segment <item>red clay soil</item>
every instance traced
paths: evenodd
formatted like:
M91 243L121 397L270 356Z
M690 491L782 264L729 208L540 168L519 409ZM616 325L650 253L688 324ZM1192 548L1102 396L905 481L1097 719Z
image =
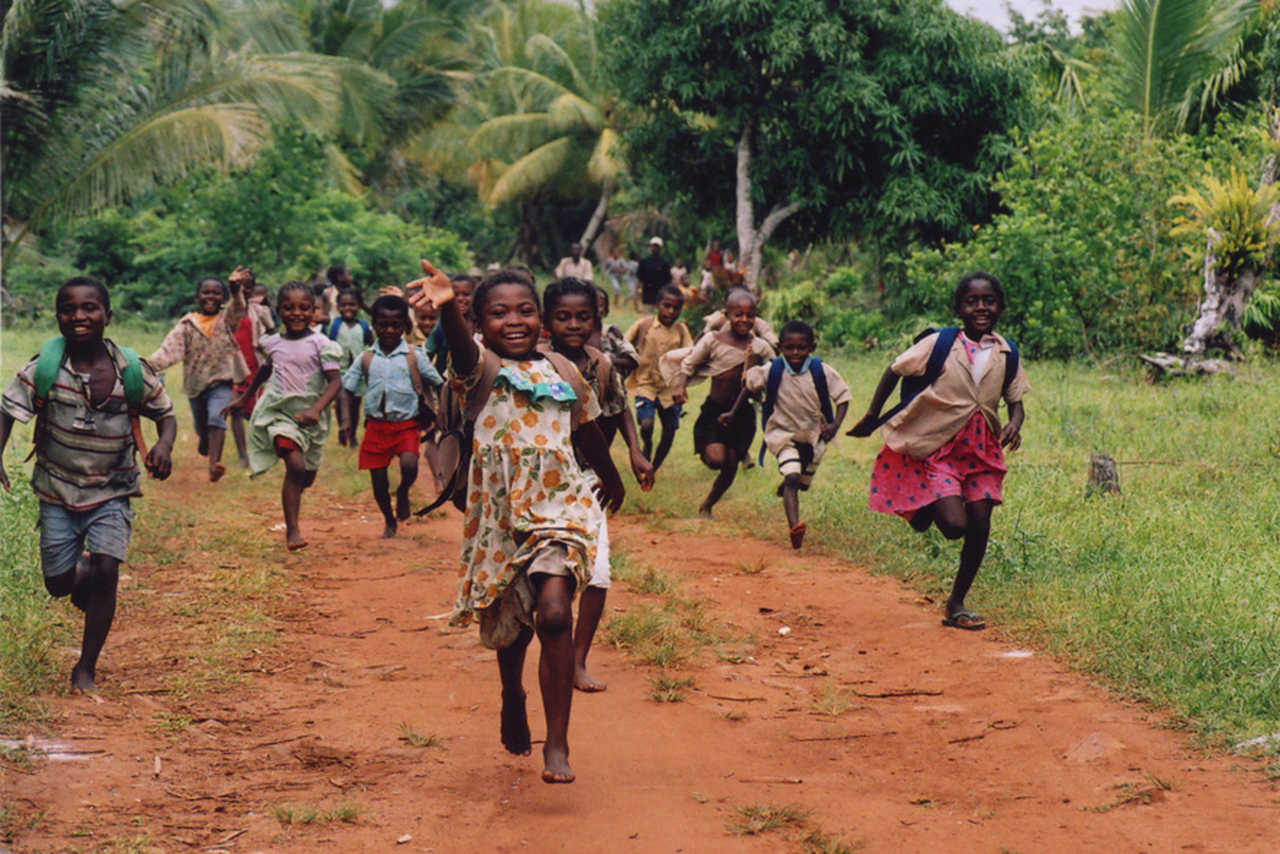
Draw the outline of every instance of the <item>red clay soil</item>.
M159 633L148 616L168 591L198 585L203 566L178 562L154 569L148 604L127 609L103 656L100 700L53 695L51 738L71 745L83 758L0 765L12 851L215 851L656 852L764 851L1273 852L1280 849L1280 793L1254 762L1202 753L1145 707L1123 702L1046 656L1017 649L997 636L941 628L936 609L896 582L829 559L724 534L714 523L687 523L685 531L657 530L639 516L613 521L616 547L679 580L684 595L708 599L707 611L735 641L686 664L676 675L694 680L681 702L659 703L649 697L656 670L599 641L592 671L610 684L607 693L575 696L570 734L576 784L552 787L539 781L540 755L511 757L498 741L498 683L493 654L480 646L474 629L452 631L440 617L452 605L460 525L456 512L405 526L397 540L378 541L381 523L366 496L342 498L318 489L305 499L303 521L313 545L299 556L287 556L279 542L275 478L248 498L258 536L297 584L270 615L278 641L233 663L248 678L230 688L181 700L167 690L187 641ZM744 821L739 808L789 806L808 812L802 824L746 836L729 828ZM151 487L148 501L177 504L201 486L190 466L168 483ZM659 600L615 583L607 615ZM542 736L534 643L527 674L534 739ZM418 748L401 739L401 724L442 744ZM360 808L352 822L332 814L343 803ZM290 808L298 822L315 809L315 822L284 824Z

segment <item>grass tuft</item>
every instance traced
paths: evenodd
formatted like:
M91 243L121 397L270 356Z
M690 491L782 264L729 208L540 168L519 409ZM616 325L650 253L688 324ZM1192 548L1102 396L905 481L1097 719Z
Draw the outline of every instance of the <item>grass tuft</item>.
M649 677L651 689L647 695L657 703L672 703L681 702L684 698L684 690L693 687L695 681L691 678L678 678L664 676L660 677Z
M729 832L735 835L757 835L781 829L798 828L803 827L808 821L809 813L796 805L744 805L735 808L735 818L726 825Z
M816 713L833 718L841 716L846 712L860 707L855 700L852 690L841 690L832 679L828 678L824 683L822 691L811 701L811 707Z
M445 739L435 734L424 735L417 732L406 722L402 722L399 726L400 735L399 740L404 741L414 747L423 748L430 748L434 747L445 748Z
M357 805L345 802L329 810L307 805L272 805L270 809L273 816L283 826L342 823L356 823L363 810Z

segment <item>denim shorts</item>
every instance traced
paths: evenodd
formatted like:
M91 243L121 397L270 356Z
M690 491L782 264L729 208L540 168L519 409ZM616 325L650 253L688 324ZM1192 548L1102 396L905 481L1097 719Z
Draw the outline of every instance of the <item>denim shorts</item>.
M220 411L233 400L233 388L230 382L218 381L205 388L198 396L189 398L195 429L198 436L203 437L209 428L227 429L227 423Z
M83 511L74 511L57 504L41 502L39 513L40 543L43 575L48 579L74 570L81 553L102 554L124 562L130 540L133 513L129 498L121 496Z
M656 415L660 417L673 417L678 419L682 412L682 404L674 404L670 407L664 407L660 402L646 398L637 396L635 400L635 408L637 421L653 420ZM666 416L670 412L675 414L672 416Z

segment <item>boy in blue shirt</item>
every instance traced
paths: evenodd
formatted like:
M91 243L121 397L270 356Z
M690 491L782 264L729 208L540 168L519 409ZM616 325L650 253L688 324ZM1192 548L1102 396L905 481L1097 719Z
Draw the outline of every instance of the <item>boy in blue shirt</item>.
M344 394L353 395L364 385L363 406L366 418L364 435L359 448L358 468L369 471L375 499L385 521L384 538L395 537L399 521L409 519L410 511L408 491L418 475L419 411L426 388L442 386L443 380L420 348L410 348L403 338L410 326L409 305L401 296L383 295L371 307L375 344L354 360L342 378ZM391 461L397 456L400 462L401 480L397 489L394 513L390 497L388 471Z

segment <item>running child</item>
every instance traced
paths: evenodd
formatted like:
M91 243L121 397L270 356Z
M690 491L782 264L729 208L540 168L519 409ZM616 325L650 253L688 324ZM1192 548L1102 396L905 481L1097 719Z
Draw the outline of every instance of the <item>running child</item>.
M627 408L625 394L619 399L612 380L613 366L608 357L587 342L599 325L597 291L592 285L575 278L566 278L550 283L544 290L543 320L550 336L551 349L565 357L577 367L601 404L601 420L608 414L621 418L621 430L629 451L632 470L642 490L647 491L653 484L653 468L639 449L634 423ZM586 659L603 611L611 582L607 517L601 509L593 513L596 523L596 555L588 585L582 593L577 624L574 634L575 664L574 687L585 692L605 691L607 685L592 677L586 670ZM584 471L593 486L596 479L588 467ZM580 466L586 467L586 461L579 457Z
M439 387L444 381L420 348L411 348L403 337L410 324L408 303L399 296L385 295L377 298L370 309L377 344L360 354L343 375L342 386L348 394L365 385L364 406L367 427L359 449L358 469L369 471L375 500L385 520L383 538L394 538L400 521L408 520L410 514L409 491L418 474L419 440L419 411L427 387ZM399 460L401 476L393 512L389 488L388 469L393 458Z
M2 458L14 421L25 423L36 417L33 442L36 459L30 482L38 499L42 573L47 591L54 597L68 596L85 617L80 656L70 673L73 691L95 691L96 664L114 619L120 563L126 559L133 516L129 498L141 495L135 450L145 453L144 467L157 480L169 477L176 425L172 404L156 374L131 351L126 352L102 335L112 316L109 293L102 283L91 277L74 277L61 286L54 300L61 337L61 352L54 342L28 363L4 391L0 406L0 487L10 489ZM149 452L145 450L137 414L155 420L160 437Z
M251 271L246 270L247 278L243 285L246 297L246 314L236 329L235 338L246 364L248 375L243 382L233 387L234 394L239 395L246 389L249 381L262 359L261 340L273 332L276 324L272 311L266 303L266 287L255 280ZM244 407L230 410L230 428L235 441L240 467L248 468L247 444L245 423L257 399L249 399Z
M526 650L535 631L541 642L539 677L547 729L542 780L551 783L573 781L567 736L574 677L572 597L589 578L596 552L594 515L602 504L611 512L621 505L625 491L596 425L599 405L577 369L563 356L538 352L541 324L537 291L523 274L507 270L491 275L476 288L472 309L484 346L476 345L447 278L423 261L428 277L414 283L413 304L428 300L441 307L441 320L452 354L451 377L466 389L467 409L475 424L470 493L463 532L462 568L452 624L465 625L478 617L481 642L497 651L502 684L501 740L508 751L525 755L532 749L522 679ZM600 479L594 493L574 454L582 454Z
M251 478L269 471L278 458L284 460L286 471L281 491L287 549L293 552L308 545L298 526L302 492L314 483L330 426L325 410L340 390L340 346L312 328L317 296L305 283L294 281L282 286L277 296L277 310L285 331L268 336L263 342L265 357L245 392L227 407L241 406L267 383L249 421L249 453Z
M369 324L358 316L362 307L359 293L351 288L343 288L337 295L337 306L338 316L333 319L327 328L327 336L341 347L340 370L345 377L351 366L374 340L374 333ZM357 384L355 388L348 388L344 381L344 390L338 397L339 419L348 428L339 430L339 445L355 447L359 418L361 397L364 391L362 385Z
M813 355L816 345L815 331L806 323L793 320L783 325L780 335L781 355L768 364L750 368L746 374L745 385L732 409L718 418L722 427L732 423L748 392L762 400L761 424L766 448L777 458L782 479L776 493L782 498L792 547L799 550L807 528L799 515L798 491L807 491L820 462L846 416L850 400L849 388L836 370Z
M656 473L669 452L679 425L683 401L675 400L672 388L660 369L660 360L670 352L687 348L694 342L686 324L678 319L684 304L684 295L675 285L666 285L659 290L655 315L639 319L628 329L625 338L638 352L638 366L628 381L628 389L635 400L636 414L645 457L651 459ZM653 437L655 418L662 423L662 433L655 453L653 453Z
M1006 470L1002 448L1018 449L1025 416L1022 399L1031 388L1012 343L992 331L1006 304L1004 292L994 276L979 272L964 276L953 294L953 307L962 324L922 338L893 362L878 384L865 416L848 432L853 436L868 436L880 425L885 444L874 462L869 502L872 511L901 515L919 532L934 524L947 540L964 538L957 575L945 607L944 625L969 630L986 628L982 616L965 609L965 599L985 556L993 507L1002 502L1002 483ZM904 404L883 417L879 414L900 377L904 379ZM942 366L929 385L908 399L907 378L929 379L931 364ZM997 410L1002 396L1009 406L1009 421L1002 428Z
M727 329L704 336L690 349L668 353L661 362L664 375L670 378L672 399L679 405L688 401L687 386L689 381L711 377L711 387L693 429L694 449L705 465L718 472L709 493L699 508L699 515L711 519L714 505L733 483L739 461L746 459L755 431L754 407L738 408L732 418L722 421L721 416L730 413L742 390L745 370L773 359L773 349L753 332L756 315L756 299L746 289L734 289L727 295L725 310L730 324Z
M180 361L183 365L183 392L189 400L198 441L198 453L208 458L208 475L211 482L217 482L226 472L221 460L227 425L223 412L233 396L233 386L244 381L249 372L234 335L247 311L242 284L251 279L250 271L238 266L229 278L229 286L216 277L206 277L198 283L196 293L197 310L183 316L146 361L157 374Z
M626 382L638 365L639 357L635 348L626 339L623 332L616 326L605 322L610 310L610 301L607 291L599 286L595 286L599 313L595 329L588 341L589 346L596 348L609 358L612 368L610 379L612 390L608 404L602 403L603 413L598 423L607 443L611 446L614 438L622 428L624 417L634 423L627 404Z

